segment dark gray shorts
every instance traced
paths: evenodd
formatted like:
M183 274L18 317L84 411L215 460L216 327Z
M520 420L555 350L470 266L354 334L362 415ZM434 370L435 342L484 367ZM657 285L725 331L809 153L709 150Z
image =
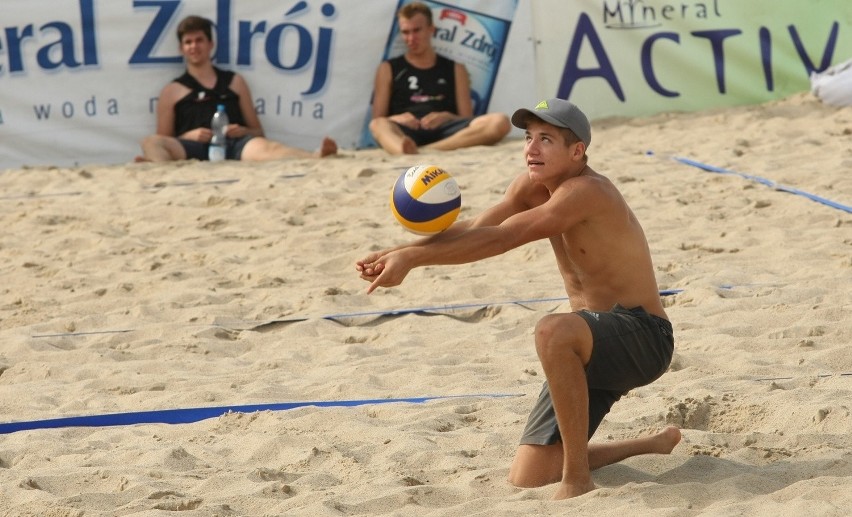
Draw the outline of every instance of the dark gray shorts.
M184 149L188 159L209 160L209 144L196 141L182 139L178 139ZM227 138L226 143L226 159L233 160L240 160L242 152L244 147L251 139L256 138L252 135L246 135L236 139Z
M593 336L593 348L590 360L585 369L589 393L589 426L588 437L591 438L612 405L631 389L651 383L662 375L670 364L674 348L673 328L669 321L650 314L640 307L628 310L618 304L609 312L595 312L583 310L576 313L588 323ZM520 444L550 445L561 441L560 434L548 387L545 382L537 402L530 414Z
M463 119L454 120L446 123L436 129L432 130L419 129L415 130L399 124L396 124L405 134L413 139L418 146L424 146L444 139L456 133L469 126L473 118L461 118Z

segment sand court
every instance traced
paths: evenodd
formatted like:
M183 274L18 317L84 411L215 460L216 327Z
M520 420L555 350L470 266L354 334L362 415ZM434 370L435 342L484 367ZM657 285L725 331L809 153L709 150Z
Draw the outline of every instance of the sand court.
M374 150L342 150L340 158L262 163L136 163L59 168L35 167L0 172L0 271L0 410L0 424L105 414L326 401L381 401L373 404L315 406L229 412L192 422L33 429L0 434L0 515L311 515L767 515L846 515L852 500L852 419L849 404L852 387L852 214L842 208L852 204L852 110L824 106L808 93L757 106L594 122L589 164L615 182L644 226L676 341L673 365L657 382L630 393L612 408L593 440L628 439L678 424L684 436L671 455L638 457L592 472L598 490L570 501L550 502L555 487L516 489L505 480L520 433L544 379L532 342L532 328L545 313L569 310L548 243L535 243L474 265L416 268L402 286L368 294L353 265L370 249L411 239L389 212L389 191L400 171L416 163L435 163L451 172L462 190L462 219L494 203L514 176L524 171L521 140L445 153L397 157ZM708 172L672 156L770 180L787 191L735 174Z

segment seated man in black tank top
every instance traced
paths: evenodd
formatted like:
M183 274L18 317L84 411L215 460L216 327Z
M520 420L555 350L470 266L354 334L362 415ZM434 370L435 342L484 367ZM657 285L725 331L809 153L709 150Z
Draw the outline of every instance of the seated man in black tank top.
M464 66L437 54L432 47L431 40L435 30L431 9L423 3L413 2L402 7L398 13L399 26L407 47L405 55L382 62L376 73L370 130L376 142L390 154L415 154L421 145L433 150L450 150L478 145L490 145L498 142L508 134L511 128L508 117L501 113L485 114L474 118L468 73Z
M313 153L264 138L264 132L255 110L248 85L240 74L221 70L213 66L211 56L213 45L211 20L196 16L189 16L179 23L177 32L180 48L186 63L186 73L162 88L157 107L157 133L145 138L141 143L143 154L136 161L165 161L189 159L208 160L208 149L212 134L210 127L211 119L219 104L225 105L229 120L226 155L227 159L256 161L292 158L323 157L337 153L337 144L328 137L323 140L319 150Z

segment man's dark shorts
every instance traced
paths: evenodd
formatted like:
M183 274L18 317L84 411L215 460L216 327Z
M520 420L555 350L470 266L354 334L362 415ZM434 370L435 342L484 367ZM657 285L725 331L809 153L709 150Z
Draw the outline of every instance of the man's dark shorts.
M662 375L670 364L674 348L673 328L669 321L650 314L640 307L629 309L617 305L609 312L595 312L583 310L576 313L589 323L594 343L591 359L585 369L589 393L589 439L593 435L612 405L631 389L651 383ZM531 413L520 442L522 444L548 445L561 441L559 430L547 383L545 382L538 400Z
M185 151L188 159L209 160L209 144L196 141L182 139L178 139ZM226 143L226 159L233 160L240 160L245 146L255 136L251 135L246 135L240 138L236 139L227 138Z
M473 118L461 118L463 119L454 120L446 123L436 129L430 130L419 129L415 130L399 124L396 125L419 146L427 145L444 139L456 133L469 126Z

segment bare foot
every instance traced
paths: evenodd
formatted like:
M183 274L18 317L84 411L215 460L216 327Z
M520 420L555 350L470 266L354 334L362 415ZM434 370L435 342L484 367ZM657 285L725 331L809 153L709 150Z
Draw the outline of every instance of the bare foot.
M321 158L337 154L338 147L335 141L328 137L324 137L322 143L318 152L318 156Z
M590 479L587 483L578 483L576 484L563 481L559 483L557 490L552 499L557 500L566 499L579 496L596 489L596 487Z
M418 147L414 140L407 136L405 136L402 142L402 152L405 154L418 154Z
M152 161L148 159L143 156L139 155L138 155L134 157L134 162L137 163L150 162Z
M680 441L682 437L681 431L676 426L668 426L657 434L650 437L651 442L650 446L651 450L648 452L660 454L669 454Z

